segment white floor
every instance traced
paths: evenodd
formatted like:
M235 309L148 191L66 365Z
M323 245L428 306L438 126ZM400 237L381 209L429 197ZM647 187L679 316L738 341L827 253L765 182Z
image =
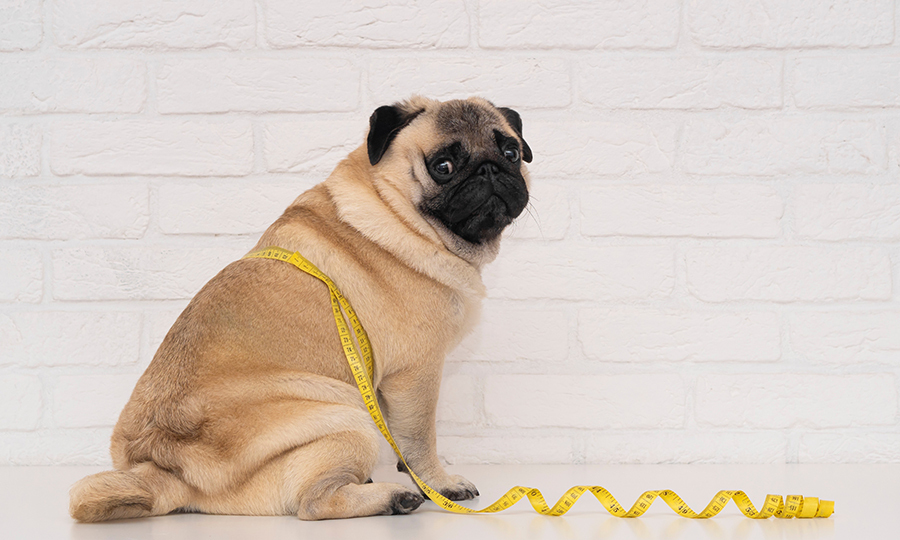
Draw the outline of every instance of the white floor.
M293 517L257 517L194 515L185 514L87 525L74 523L67 514L67 489L79 477L101 470L96 467L0 467L0 539L164 539L183 540L248 538L281 539L452 539L457 540L555 538L720 539L724 538L761 539L827 538L855 540L900 539L900 512L896 490L900 487L900 465L668 465L606 466L458 466L448 468L473 480L483 495L470 506L477 508L486 506L515 484L540 488L549 501L555 501L567 487L579 484L598 484L608 488L627 509L644 489L673 489L696 510L702 509L719 489L743 489L759 507L766 493L814 496L835 501L835 514L829 519L755 520L744 518L732 503L721 515L709 520L690 520L678 517L659 500L642 519L612 518L592 497L586 494L566 516L554 518L535 514L526 500L500 514L477 516L453 515L444 512L429 501L409 516L389 516L325 522L303 522ZM378 470L374 480L400 480L400 474L389 470Z

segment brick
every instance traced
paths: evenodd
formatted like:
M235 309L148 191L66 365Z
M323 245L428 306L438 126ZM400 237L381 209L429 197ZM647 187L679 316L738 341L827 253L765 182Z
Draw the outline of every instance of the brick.
M246 120L227 120L215 121L173 119L165 120L88 121L58 125L51 133L49 148L51 168L56 175L92 174L99 175L178 175L182 176L245 175L251 173L253 165L253 135L250 122Z
M894 433L878 433L868 430L864 433L852 434L830 433L806 433L801 436L799 448L799 463L897 463L900 459L900 434Z
M585 463L653 464L666 463L714 464L729 463L785 463L787 453L787 438L785 434L776 432L764 432L758 433L656 430L651 432L605 433L589 435L585 448Z
M794 230L799 237L823 240L868 239L891 240L900 240L900 185L828 184L822 185L802 185L795 188L795 213Z
M404 58L375 58L369 64L369 93L375 103L391 103L400 97L418 93L437 99L463 99L472 95L482 95L499 106L537 108L564 107L571 103L571 80L568 62L559 58L511 57L474 59L469 57L434 58L408 57Z
M4 73L4 84L0 91L0 111L16 113L98 112L138 112L142 109L146 96L147 77L145 65L138 61L110 58L66 58L47 58L37 62L34 58L0 61L0 73Z
M450 465L472 464L572 464L574 459L573 443L569 437L542 437L538 436L520 437L498 436L484 437L438 436L438 455Z
M765 175L819 173L871 173L886 170L886 141L884 132L875 122L813 118L760 117L734 121L717 119L691 119L686 123L682 141L683 166L686 172L709 175L729 174L748 175Z
M88 374L59 376L53 389L53 416L56 426L66 428L97 427L106 427L114 425L127 402L139 377L139 374Z
M700 45L714 48L747 47L783 48L828 46L851 47L863 47L891 43L893 39L893 2L889 0L834 0L827 2L812 0L750 0L738 2L731 0L699 0L689 4L687 22L691 38Z
M557 362L565 360L568 348L568 321L564 311L528 306L524 310L522 305L489 301L484 304L480 322L469 336L465 338L449 358L458 361L482 361L493 362L514 361L524 359Z
M712 109L728 106L750 109L776 108L782 105L782 63L780 59L761 58L656 57L628 56L602 56L582 62L577 70L582 99L593 106L609 108L652 109Z
M43 33L42 26L41 0L1 0L0 5L0 51L15 51L30 50L36 48L42 40Z
M809 301L887 300L891 297L891 260L884 250L866 247L850 247L828 248L797 246L694 248L687 253L687 279L690 292L702 300L713 302L736 300L759 300L783 302Z
M851 365L869 362L895 363L900 357L900 312L894 311L866 312L847 311L843 312L806 312L796 313L791 316L791 345L795 353L811 361Z
M475 408L476 396L475 382L472 376L456 374L443 377L437 411L437 420L441 422L462 423L472 424L476 418Z
M579 314L578 336L587 357L607 361L773 361L781 358L779 314L772 312L738 312L641 309L637 308L583 309Z
M12 364L20 366L119 365L136 363L138 359L141 333L141 314L128 312L27 312L0 314L0 342L4 343L0 364Z
M571 219L571 215L568 190L559 184L548 183L541 179L537 181L532 180L528 189L529 193L529 203L525 210L504 232L504 238L548 240L556 240L564 238L568 230Z
M0 177L30 177L37 176L41 171L41 154L42 134L40 128L36 125L20 123L5 123L0 123Z
M791 73L789 90L797 106L803 108L883 107L900 107L900 56L882 54L877 55L829 56L796 59Z
M43 296L43 263L41 254L38 250L24 249L0 249L0 276L5 276L0 281L0 302L39 303Z
M242 111L265 112L352 111L359 103L360 70L350 61L342 59L306 59L254 58L180 59L168 60L159 68L156 82L157 88L158 110L162 113L200 113Z
M674 286L674 253L671 247L657 246L580 246L576 248L562 244L508 243L503 246L497 260L484 269L484 280L490 297L515 299L552 298L575 300L587 298L599 300L653 299L665 298L670 295Z
M45 239L101 238L142 238L149 223L148 190L146 185L124 184L58 186L38 185L14 185L0 186L0 238Z
M673 47L677 39L680 15L679 1L673 0L653 0L627 3L593 2L589 0L557 0L523 3L512 0L488 0L480 2L478 12L479 42L482 47L503 49L512 48L543 49L548 48L586 49L605 48L643 48L656 49Z
M731 427L773 428L808 427L819 428L895 424L897 412L897 396L894 376L890 374L850 375L823 375L784 373L775 374L741 374L700 375L697 382L696 401L696 416L698 424Z
M620 175L644 173L660 173L670 171L674 160L676 125L663 123L611 122L587 119L583 120L563 120L555 122L538 121L524 126L524 136L534 150L542 175Z
M7 374L0 377L0 430L20 430L27 431L36 429L40 422L43 408L42 385L38 377L30 375Z
M65 48L166 48L189 49L217 48L236 49L253 47L255 43L256 17L253 3L245 0L197 0L187 3L158 0L95 0L87 10L80 0L58 0L53 2L53 31L58 45Z
M109 451L112 428L94 428L88 429L54 430L41 430L29 432L0 432L0 465L34 466L39 465L100 465L111 466Z
M770 186L750 184L718 184L714 185L642 185L590 187L580 192L582 233L588 236L682 236L706 238L715 237L721 238L736 237L767 238L780 237L783 202L776 189Z
M363 143L368 125L364 121L314 120L291 120L289 121L273 121L266 124L264 134L264 145L267 170L271 172L308 172L312 171L327 173L334 169L338 162Z
M163 184L159 189L159 227L165 234L241 234L260 233L276 220L298 195L312 186L312 182L270 183L228 183L217 181L213 183Z
M683 426L685 393L681 378L675 375L642 374L636 375L569 376L565 375L492 375L485 379L485 408L490 423L494 426L600 428L614 429L629 428L670 428Z
M429 0L410 3L397 0L373 0L361 5L350 0L341 0L330 2L299 3L291 0L268 0L264 8L265 34L268 43L275 48L336 46L342 47L391 48L459 48L469 45L469 18L464 0Z
M53 294L55 300L153 300L190 298L210 279L229 263L241 257L246 250L230 248L196 248L192 249L155 246L145 246L137 248L102 248L96 247L61 249L54 251L52 256L54 271Z

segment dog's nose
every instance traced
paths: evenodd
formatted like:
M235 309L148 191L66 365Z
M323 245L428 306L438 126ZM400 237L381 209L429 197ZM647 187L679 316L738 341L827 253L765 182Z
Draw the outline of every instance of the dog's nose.
M491 176L495 175L500 172L499 168L495 163L491 162L486 162L481 164L476 174L480 176Z

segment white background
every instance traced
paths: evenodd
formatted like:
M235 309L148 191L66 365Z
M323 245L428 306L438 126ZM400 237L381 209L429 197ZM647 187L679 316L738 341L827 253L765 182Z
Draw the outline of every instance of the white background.
M440 453L450 463L900 462L897 385L900 362L900 42L897 35L898 3L892 0L390 1L205 0L0 0L0 464L108 464L108 437L119 411L172 321L204 282L247 249L297 194L323 179L340 158L362 142L371 110L416 92L440 98L480 95L520 111L534 156L532 205L506 238L500 257L484 274L490 291L482 325L448 361L439 417Z

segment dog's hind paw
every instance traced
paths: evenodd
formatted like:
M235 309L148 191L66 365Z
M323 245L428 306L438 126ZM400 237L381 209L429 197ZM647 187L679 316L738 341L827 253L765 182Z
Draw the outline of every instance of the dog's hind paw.
M410 491L402 491L393 494L390 504L390 515L408 514L417 509L424 501L424 497L416 492Z

